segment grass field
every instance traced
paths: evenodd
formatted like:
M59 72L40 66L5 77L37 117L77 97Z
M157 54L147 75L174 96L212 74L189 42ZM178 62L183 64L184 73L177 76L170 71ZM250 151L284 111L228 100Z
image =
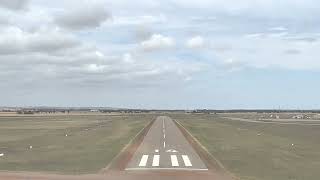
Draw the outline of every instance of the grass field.
M153 115L118 115L114 116L106 115L92 115L56 116L46 116L6 117L0 117L0 153L4 153L4 157L0 157L0 170L19 171L32 171L51 172L63 174L72 174L95 173L106 166L135 135L151 120L156 116Z
M178 120L221 162L227 169L238 177L243 180L318 180L320 176L320 126L283 124L246 122L223 119L216 115L193 115L182 114L178 115L169 115L174 119Z

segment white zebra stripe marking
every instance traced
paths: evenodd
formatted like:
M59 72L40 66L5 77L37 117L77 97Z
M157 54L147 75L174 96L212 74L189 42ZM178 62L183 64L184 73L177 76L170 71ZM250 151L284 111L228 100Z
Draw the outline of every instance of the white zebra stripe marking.
M178 160L176 155L171 155L171 163L173 167L175 167L179 166Z
M175 170L191 171L208 171L208 169L206 168L200 169L202 168L162 168L152 167L150 168L127 168L124 170L130 171L135 170L133 171L140 170L172 170L177 171Z
M143 155L139 164L140 168L142 166L146 166L148 159L148 155Z
M152 166L159 166L160 159L160 155L154 155L153 158Z
M192 166L192 164L188 156L186 155L182 155L182 158L186 167L188 167Z

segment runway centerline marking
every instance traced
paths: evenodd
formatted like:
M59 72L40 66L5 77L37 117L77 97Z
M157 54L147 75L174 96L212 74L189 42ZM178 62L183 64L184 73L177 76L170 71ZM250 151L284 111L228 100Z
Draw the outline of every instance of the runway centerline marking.
M152 166L159 166L160 159L160 155L154 155L153 159Z
M141 144L133 155L133 156L126 166L125 170L176 170L199 171L208 170L206 166L188 141L179 128L172 119L168 118L164 118L160 116L158 117L145 136Z
M186 167L188 167L192 166L192 164L188 156L186 155L182 155L182 158Z
M148 159L148 155L143 155L139 164L140 168L142 166L146 166Z
M179 166L178 160L176 155L171 155L171 163L173 167L175 167Z
M162 122L163 122L163 130L165 127L164 118Z

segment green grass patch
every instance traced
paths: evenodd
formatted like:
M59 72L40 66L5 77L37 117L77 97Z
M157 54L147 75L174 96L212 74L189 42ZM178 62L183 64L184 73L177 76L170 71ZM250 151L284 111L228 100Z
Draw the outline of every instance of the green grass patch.
M172 118L178 120L231 172L243 180L318 180L320 176L320 126L300 125L291 125L269 124L235 121L220 118L214 115L171 115Z
M51 172L63 174L74 174L95 173L107 166L110 162L131 139L149 122L154 118L154 115L132 115L106 116L102 115L96 116L88 116L84 115L76 116L57 116L35 117L0 117L0 152L5 154L0 160L0 170L19 171L34 171Z

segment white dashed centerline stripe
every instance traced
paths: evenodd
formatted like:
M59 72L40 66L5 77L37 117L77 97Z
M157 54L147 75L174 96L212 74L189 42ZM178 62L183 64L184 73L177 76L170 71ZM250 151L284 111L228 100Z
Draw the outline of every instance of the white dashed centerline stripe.
M192 166L191 162L188 156L186 155L182 155L182 158L186 167L188 167Z
M143 155L139 164L140 168L142 166L146 166L148 159L148 155Z
M179 166L178 160L176 155L171 155L171 163L173 167L175 167Z
M161 155L154 155L153 159L152 166L159 166L160 156Z
M162 122L163 122L162 126L163 124L163 130L165 127L164 122L164 118Z

